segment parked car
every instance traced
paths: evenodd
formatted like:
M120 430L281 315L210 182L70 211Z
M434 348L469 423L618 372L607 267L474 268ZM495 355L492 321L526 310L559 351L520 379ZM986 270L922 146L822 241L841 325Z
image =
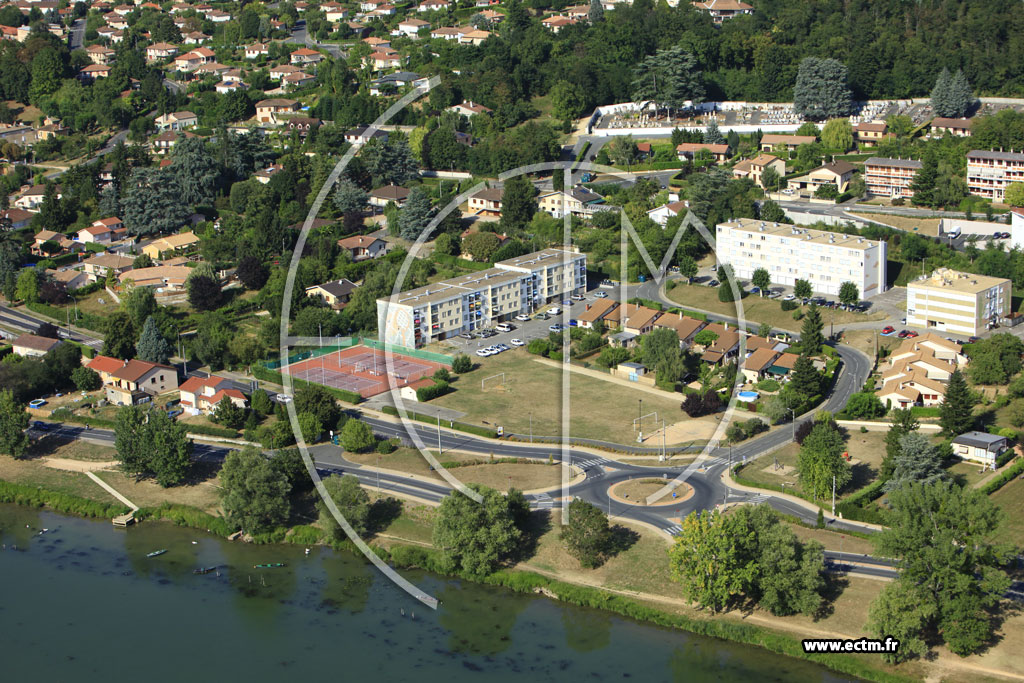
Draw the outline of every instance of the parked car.
M526 344L522 340L517 338L514 338L510 340L510 344L514 347L520 347L525 345Z
M709 287L715 287L719 286L719 282L717 280L713 279L707 283L708 288Z
M294 398L292 396L285 394L275 394L275 398L278 402L283 404L291 402Z
M598 298L607 298L607 294L603 291L599 291L595 293L595 297Z
M906 339L906 338L910 337L911 333L909 330L903 330L899 332L898 337L902 339Z
M557 323L550 325L548 329L552 332L558 332L562 331L563 327L561 323Z
M881 334L884 335L890 335L895 332L895 328L891 326L886 326L881 330Z
M558 315L561 313L561 309L557 306L552 308L548 311L548 314L553 315Z
M497 335L498 334L495 330L488 329L480 331L480 337L485 338L489 338Z
M493 347L502 352L505 351L510 350L511 347L503 343L499 343Z
M920 335L915 331L909 330L911 331L907 331L907 338L914 338Z
M522 322L526 322L530 320L530 316L527 314L520 314L516 316L515 315L515 320Z
M573 302L569 299L566 299L562 301L562 305L567 307L571 306Z
M570 298L574 301L582 301L586 298L581 294L573 294Z
M183 409L178 408L167 412L169 418L175 418L180 415L184 413Z
M795 295L791 294L787 294L782 298L786 301L791 301L795 299Z
M475 351L476 355L482 357L486 357L492 355L492 352L487 348L482 348Z
M546 313L540 313L535 316L535 319L540 320L548 320L550 316Z
M477 336L469 332L465 332L458 335L458 336L463 339L470 340L477 338L475 337Z
M504 333L512 331L514 328L508 323L503 322L496 325L495 328L498 332Z
M972 336L968 338L968 343L972 344L980 341L980 338L976 336Z

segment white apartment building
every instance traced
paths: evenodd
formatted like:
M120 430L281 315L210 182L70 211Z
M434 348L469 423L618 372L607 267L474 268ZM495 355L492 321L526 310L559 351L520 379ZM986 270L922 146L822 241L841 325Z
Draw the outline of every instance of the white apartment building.
M856 284L863 299L884 292L886 281L886 243L860 237L750 219L737 219L717 225L716 250L718 262L731 264L738 278L749 280L757 269L764 268L769 272L772 284L793 286L798 278L809 281L815 292L837 295L842 284L848 280Z
M1011 280L966 273L940 268L928 276L907 284L907 321L908 325L955 333L967 336L975 336L986 329L988 324L1008 314L1011 308Z
M1024 153L996 151L973 150L967 153L967 185L970 194L990 199L999 202L1003 201L1006 187L1013 182L1024 182Z
M864 162L864 177L868 192L872 195L893 198L910 198L913 194L911 187L917 172L924 166L920 160L871 157Z
M584 291L586 286L586 255L566 248L552 248L496 263L493 268L446 280L377 300L378 328L381 341L403 347L416 348L468 332L486 328L522 313L529 314L545 303Z

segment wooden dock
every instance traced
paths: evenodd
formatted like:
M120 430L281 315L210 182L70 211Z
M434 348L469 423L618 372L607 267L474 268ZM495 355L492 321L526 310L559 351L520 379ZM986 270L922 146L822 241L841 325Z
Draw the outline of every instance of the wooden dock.
M121 528L125 528L135 522L134 511L129 512L129 513L115 517L112 520L113 526Z

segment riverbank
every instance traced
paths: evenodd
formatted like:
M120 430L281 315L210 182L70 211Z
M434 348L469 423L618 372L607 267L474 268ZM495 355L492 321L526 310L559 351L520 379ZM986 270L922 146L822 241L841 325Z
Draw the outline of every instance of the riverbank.
M934 675L939 667L944 678L955 672L954 680L967 680L979 672L996 675L996 669L940 656L938 662L912 662L894 668L875 656L804 656L799 640L805 637L860 637L868 605L883 584L869 579L845 578L829 614L818 620L800 617L779 618L756 610L711 617L687 605L670 579L664 557L668 540L640 526L629 525L637 538L631 548L596 571L582 570L562 549L555 530L542 535L533 556L514 567L486 577L456 577L489 585L500 586L520 592L536 592L570 604L607 610L632 619L763 648L773 652L823 665L839 672L873 680L913 680ZM400 568L421 568L438 574L429 543L432 507L407 503L402 514L379 535L374 548ZM233 530L223 519L179 504L140 510L141 519L163 519L179 525L227 537ZM257 541L266 543L289 542L311 545L323 542L322 532L314 526L302 526L263 534ZM41 494L27 503L36 507L47 502ZM1020 675L1011 668L998 674L1010 679Z

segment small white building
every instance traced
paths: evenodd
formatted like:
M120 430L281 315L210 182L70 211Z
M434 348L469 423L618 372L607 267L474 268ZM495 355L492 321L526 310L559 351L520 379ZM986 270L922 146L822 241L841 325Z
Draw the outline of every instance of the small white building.
M976 431L970 431L955 438L951 441L953 454L963 459L978 462L994 470L999 456L1009 448L1008 438L1002 436Z

